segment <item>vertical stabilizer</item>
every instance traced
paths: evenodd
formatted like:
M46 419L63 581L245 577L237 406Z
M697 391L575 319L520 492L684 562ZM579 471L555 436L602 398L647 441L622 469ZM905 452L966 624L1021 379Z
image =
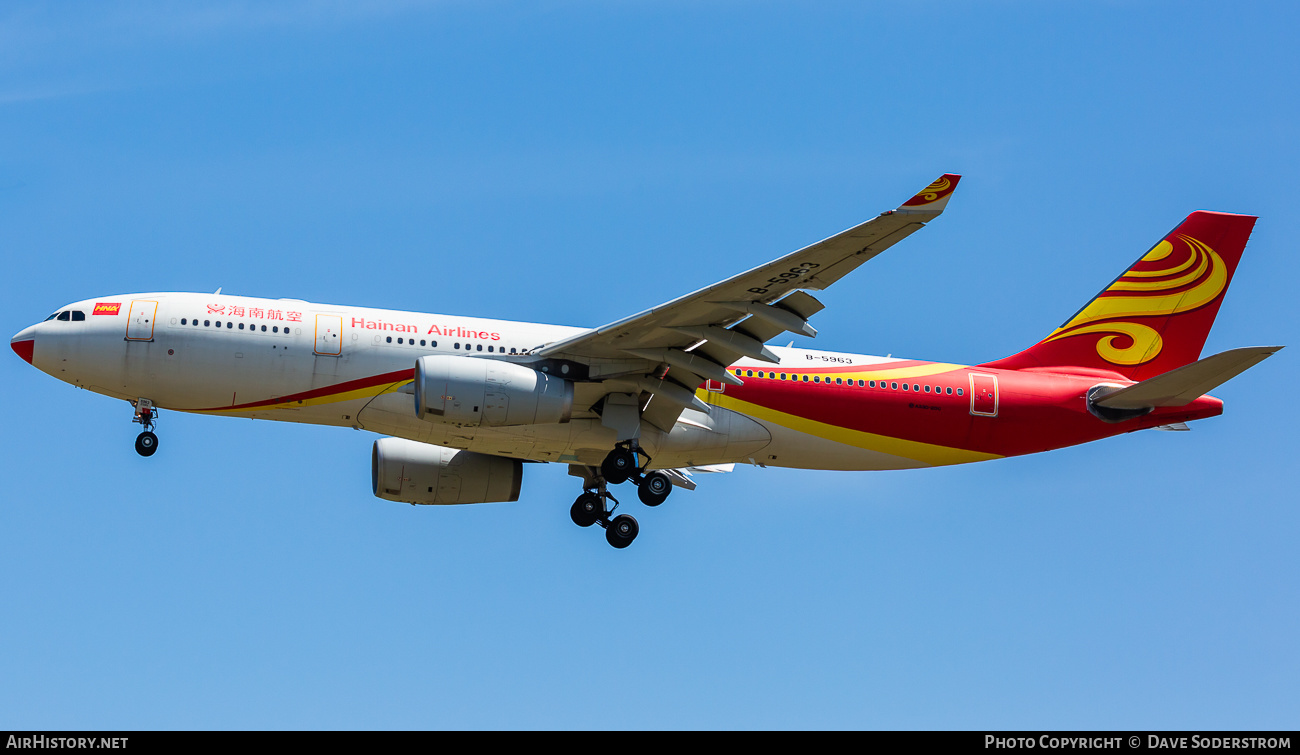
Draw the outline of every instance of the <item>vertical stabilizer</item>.
M1257 217L1197 210L1070 319L1037 344L1013 356L985 365L1002 369L1051 369L1099 374L1111 373L1132 380L1142 380L1197 361Z

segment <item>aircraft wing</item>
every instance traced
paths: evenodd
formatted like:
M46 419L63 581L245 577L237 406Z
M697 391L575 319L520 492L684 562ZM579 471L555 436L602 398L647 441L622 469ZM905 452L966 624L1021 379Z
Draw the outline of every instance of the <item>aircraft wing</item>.
M824 240L743 273L638 314L535 349L532 353L543 358L572 360L588 365L590 380L606 380L611 392L647 393L665 400L652 402L643 417L662 430L670 431L682 408L690 406L708 411L693 395L704 379L737 384L741 381L725 369L743 356L774 362L776 358L762 344L785 331L813 337L817 333L806 320L825 307L804 290L822 290L921 227L943 211L961 176L947 173L898 207Z

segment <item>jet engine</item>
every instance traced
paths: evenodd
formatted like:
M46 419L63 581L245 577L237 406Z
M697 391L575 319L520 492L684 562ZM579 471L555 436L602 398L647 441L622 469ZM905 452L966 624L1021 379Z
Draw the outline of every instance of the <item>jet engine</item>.
M421 357L416 363L414 386L416 416L423 420L467 427L488 427L562 423L568 422L572 411L574 391L571 382L517 364L489 359L440 355Z
M415 504L461 504L517 501L522 481L522 461L391 437L377 440L372 449L372 483L374 495L382 499Z

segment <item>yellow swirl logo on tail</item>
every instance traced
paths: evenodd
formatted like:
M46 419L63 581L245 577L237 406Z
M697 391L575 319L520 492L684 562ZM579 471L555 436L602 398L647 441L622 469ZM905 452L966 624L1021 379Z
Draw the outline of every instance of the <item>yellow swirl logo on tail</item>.
M1100 333L1104 334L1096 343L1097 352L1105 361L1131 367L1157 358L1163 345L1160 334L1148 325L1126 321L1125 318L1170 316L1196 309L1213 301L1227 288L1228 268L1217 252L1199 240L1182 234L1174 237L1185 245L1186 259L1178 257L1172 265L1152 270L1129 270L1070 320L1047 337L1043 343L1069 337ZM1168 237L1141 258L1138 265L1170 259L1176 248ZM1130 342L1129 346L1116 347L1115 339L1126 336Z

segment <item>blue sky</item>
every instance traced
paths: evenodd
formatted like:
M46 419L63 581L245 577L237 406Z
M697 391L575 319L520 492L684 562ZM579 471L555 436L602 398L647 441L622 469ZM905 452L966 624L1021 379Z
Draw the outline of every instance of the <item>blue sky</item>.
M70 300L138 290L210 291L591 326L607 323L768 260L891 208L944 171L966 176L944 217L824 293L817 348L972 363L1001 358L1044 336L1195 208L1261 216L1206 350L1296 342L1297 12L1291 4L942 2L916 4L680 2L85 3L8 3L0 14L0 246L4 252L2 325L12 334ZM517 503L420 509L375 499L368 490L371 433L164 413L157 456L136 457L128 405L66 386L10 356L0 370L11 404L0 460L0 728L1295 728L1300 707L1300 604L1293 350L1289 349L1217 390L1227 412L1182 434L1145 432L1036 456L920 472L845 473L739 468L653 510L635 506L642 536L622 553L567 519L577 488L563 467L530 467Z

